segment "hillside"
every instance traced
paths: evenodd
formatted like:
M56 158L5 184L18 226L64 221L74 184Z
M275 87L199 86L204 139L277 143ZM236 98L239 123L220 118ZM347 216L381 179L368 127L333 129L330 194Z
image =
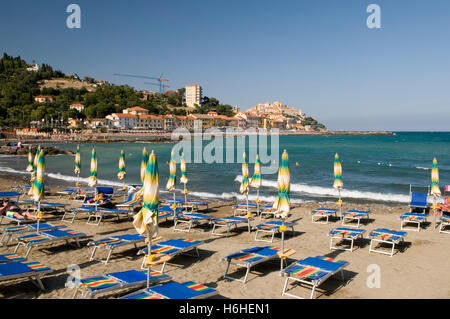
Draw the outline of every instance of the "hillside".
M88 91L91 92L96 90L96 86L93 84L87 83L80 80L75 79L59 78L54 78L50 79L41 81L42 83L43 84L39 84L39 89L41 90L45 88L60 89L64 89L71 88L79 90L83 88L84 88Z

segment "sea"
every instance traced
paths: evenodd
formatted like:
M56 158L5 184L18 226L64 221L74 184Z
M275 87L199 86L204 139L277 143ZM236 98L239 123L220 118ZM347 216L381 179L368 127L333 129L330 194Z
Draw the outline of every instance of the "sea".
M441 188L443 195L445 185L450 184L450 132L396 132L392 135L340 135L318 136L279 136L277 154L270 155L278 162L284 148L289 154L290 183L290 195L292 203L301 203L313 201L326 202L336 202L339 192L332 187L334 179L333 168L335 152L339 154L343 172L342 177L344 185L341 194L343 201L349 203L376 203L388 205L400 205L409 203L410 185L430 186L432 161L435 156L438 161ZM140 183L141 154L144 147L157 154L161 197L173 195L164 190L169 174L169 162L171 151L176 143L154 143L132 141L128 142L94 143L81 143L81 167L80 182L85 185L89 176L91 151L94 147L97 153L99 185L120 186ZM234 148L234 160L222 162L194 162L194 155L187 159L188 198L233 201L239 201L244 199L239 190L242 173L240 148L237 141L227 146ZM45 183L49 185L57 185L73 187L77 178L74 173L74 155L65 154L45 157ZM27 164L27 157L0 155L0 174L30 175L25 171ZM261 200L271 202L277 194L277 171L262 175L262 184L258 195ZM120 150L124 150L127 176L123 182L117 179ZM75 152L77 144L68 142L42 144L58 146L62 150ZM179 163L177 163L177 189L175 193L176 197L183 197L183 185L179 183L180 171ZM247 137L245 144L247 155L255 152L259 145L252 144ZM204 141L200 147L202 152L211 150L211 141ZM249 177L253 174L254 158L249 157ZM250 188L249 200L255 200L257 193L256 189ZM263 167L274 163L272 158L272 162L262 163ZM222 152L225 147L215 151Z

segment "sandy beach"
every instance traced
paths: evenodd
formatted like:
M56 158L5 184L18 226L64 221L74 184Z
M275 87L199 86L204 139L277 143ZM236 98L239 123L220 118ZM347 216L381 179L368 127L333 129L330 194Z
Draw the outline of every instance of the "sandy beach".
M369 253L369 240L365 239L357 243L354 251L330 250L328 232L332 228L341 226L341 221L333 219L327 224L312 224L310 210L320 207L328 207L332 208L333 204L324 205L320 203L311 202L291 206L291 214L287 221L297 221L294 237L290 232L286 232L285 247L297 250L287 263L307 257L321 255L340 259L350 262L344 272L346 283L343 287L338 276L329 280L319 288L315 296L322 299L331 298L450 298L450 275L448 271L450 264L450 242L448 234L442 234L433 228L432 217L420 232L409 231L405 242L392 257L376 253ZM166 265L165 273L171 276L173 280L182 282L188 280L196 281L218 290L219 294L216 298L243 298L264 299L291 298L281 295L284 279L279 273L280 263L262 263L251 270L246 284L222 278L227 263L219 261L223 257L239 250L256 246L281 245L280 236L276 236L272 244L255 241L253 231L250 235L244 225L236 231L232 230L228 238L211 235L212 225L203 224L193 228L187 233L173 231L173 220L160 222L159 233L163 240L174 238L186 238L205 241L203 245L199 246L200 258L180 255L172 259L171 264ZM89 236L81 241L81 249L60 243L34 248L27 260L31 261L39 261L55 271L44 277L42 281L47 290L41 291L28 280L14 280L0 283L0 298L37 298L41 299L56 298L72 298L73 290L64 286L68 278L67 267L72 264L79 265L81 272L81 279L109 272L141 268L142 256L137 256L137 250L130 245L115 250L108 264L89 260L92 248L85 246L89 241L112 235L136 232L130 220L110 218L99 226L87 225L85 217L78 217L69 228L86 233ZM365 237L373 229L380 227L400 230L400 214L409 210L407 206L391 206L346 204L344 199L344 210L352 209L371 210L370 219L360 227L367 230ZM214 202L207 213L215 217L233 216L232 202ZM3 174L0 178L0 191L10 191L10 185L20 184L25 185L26 178ZM368 272L368 265L378 265L380 270L380 288L368 288L367 281L372 272ZM47 186L50 193L45 200L69 203L76 207L80 202L74 202L55 194L59 187ZM311 290L301 287L295 287L291 292L308 298ZM229 273L234 276L242 277L245 273L244 269L231 266ZM15 245L0 248L1 254L13 252ZM46 214L55 218L47 221L60 221L61 215ZM100 250L97 257L106 257L106 252ZM108 298L124 295L126 291L120 294L104 296ZM251 222L253 226L260 222L258 218ZM122 198L114 198L117 203Z

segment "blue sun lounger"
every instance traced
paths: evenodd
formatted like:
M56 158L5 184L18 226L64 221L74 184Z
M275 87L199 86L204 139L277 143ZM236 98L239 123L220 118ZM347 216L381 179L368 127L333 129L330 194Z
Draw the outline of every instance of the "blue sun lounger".
M392 257L394 253L394 248L396 244L403 242L408 232L402 231L397 231L389 229L383 228L379 228L374 230L369 234L369 238L371 238L370 246L369 248L369 252L376 252L389 255ZM390 253L384 251L373 249L372 246L373 242L384 243L392 245L392 249Z
M355 227L354 224L345 224L346 220L352 221L356 220L358 222L357 223L356 227L359 228L362 217L363 218L369 219L369 214L372 212L368 211L353 210L349 210L345 212L342 212L340 218L341 216L342 225L345 226L351 227Z
M182 207L177 207L174 211L170 206L166 205L167 206L162 206L158 208L158 220L161 221L162 221L162 219L168 220L169 217L173 217L178 214L180 214L183 209Z
M248 225L248 231L250 234L251 230L251 228L250 221L254 219L252 218L243 217L235 216L229 216L231 217L227 217L216 219L209 222L213 224L213 228L211 234L213 235L222 236L225 234L221 233L216 233L214 232L217 226L218 227L226 227L227 231L226 232L225 237L228 237L230 229L234 225L237 230L238 226L237 225L241 223L244 223Z
M282 221L268 221L255 226L253 226L253 230L256 230L254 241L261 241L268 242L272 243L274 238L275 234L280 233L280 226L282 226ZM271 240L259 239L258 237L258 233L260 232L267 233L271 234ZM293 236L294 235L295 235L294 227L296 224L296 222L284 222L284 226L287 227L291 228Z
M15 239L18 243L14 251L15 254L21 246L27 247L27 251L24 257L27 258L33 247L39 246L60 241L64 241L68 244L70 240L74 240L79 248L80 246L79 239L86 236L86 234L73 230L63 230L58 229L54 230L50 230L44 231L37 233L23 236Z
M172 239L154 244L152 244L151 249L151 254L159 255L165 255L171 257L181 254L186 254L187 251L194 250L196 254L191 256L200 257L198 250L198 246L205 243L203 241L199 241L181 238L182 239ZM144 254L148 255L148 248L146 247L138 251L138 255ZM161 268L160 272L163 273L166 262L163 262L162 268ZM141 268L145 268L145 259L144 257Z
M17 197L17 201L19 201L20 197L21 195L22 197L22 194L18 192L12 191L8 191L10 192L0 192L0 197L1 199L6 198L10 198Z
M172 197L172 199L167 199L161 200L161 203L167 205L172 205L174 204L185 209L186 212L193 212L199 210L199 206L205 206L208 211L210 202L206 201L194 200L185 201L181 199L175 199L175 201Z
M445 227L450 226L450 216L446 215L444 215L440 217L440 223L439 232L442 233L450 233L450 231L448 231L444 230Z
M119 272L110 273L79 280L79 286L75 288L74 294L72 298L74 299L80 290L83 298L94 298L101 294L116 292L126 289L137 288L144 287L147 283L147 270L128 270ZM171 276L150 270L150 284L154 285L155 284L171 280Z
M130 214L132 214L133 213L128 210L124 209L96 208L98 209L88 210L89 218L88 216L87 224L99 226L103 220L105 216L116 216L118 221L119 220L121 215L126 215L126 218L130 218ZM96 221L92 222L91 223L91 219L93 219Z
M43 290L45 289L42 283L40 278L44 275L49 273L53 271L53 270L39 262L10 262L12 263L0 264L0 282L16 279L23 278L30 278L30 281L34 276L36 279L36 281L39 287Z
M284 284L282 295L286 295L294 298L303 299L302 297L289 293L287 293L287 288L289 280L291 280L312 286L312 290L309 298L312 299L314 295L315 289L336 273L340 272L342 277L342 281L344 281L343 269L349 264L349 262L321 256L317 256L315 257L309 257L293 263L281 271L281 275L287 277Z
M279 258L278 252L282 249L278 247L273 246L259 247L260 246L246 249L240 251L221 258L221 261L227 262L227 264L223 278L234 280L241 282L245 284L249 273L251 268L256 265L274 259ZM246 268L244 279L240 279L227 275L229 268L231 264L242 267Z
M175 231L190 232L190 229L194 226L198 225L201 221L205 221L209 223L213 218L213 216L208 215L204 214L194 213L184 213L182 214L174 215L174 226L173 230ZM178 223L187 224L187 229L181 228L177 228Z
M217 290L192 281L188 281L183 283L171 282L146 289L140 290L136 292L132 293L121 298L122 299L204 299L212 296L217 295Z
M17 254L13 253L14 254L1 254L0 257L0 264L15 262L21 262L26 260L26 258L22 257Z
M94 196L86 197L83 202L83 206L93 206L95 207L102 206L107 203L111 200L114 194L114 188L112 187L97 187L97 193L101 192L105 195L106 195L103 200L103 203L100 203L100 201L95 201L97 202L91 203L90 201L95 198L95 194Z
M408 230L416 231L420 231L420 227L421 223L426 222L428 217L428 214L424 213L417 213L407 212L409 213L405 213L400 216L401 224L401 230L405 229L404 228L404 224L410 223L414 223L417 224L417 230L413 228Z
M323 208L319 208L311 211L312 223L324 224L328 224L329 220L329 217L332 216L337 217L337 209ZM325 218L327 220L324 222L320 222L317 220L323 219L321 218Z
M121 208L127 208L132 211L133 211L134 208L138 206L140 196L138 192L134 192L129 194L127 199L124 201L120 203L115 204L116 207Z
M415 212L417 210L423 212L429 207L428 202L429 186L419 185L410 185L410 201L409 205L411 212ZM422 190L421 192L417 191L413 191L413 188L417 189ZM426 192L423 191L426 190Z
M93 196L94 193L95 192L90 189L84 188L75 188L71 189L67 189L60 191L59 191L56 193L60 195L60 198L63 195L67 195L74 200L80 199L84 200L89 196Z
M109 260L114 249L120 247L130 245L134 245L135 250L137 248L136 244L145 241L147 235L131 234L124 234L122 235L112 236L93 241L89 242L86 246L94 246L93 250L90 257L90 261L95 260L103 262L107 264ZM98 248L105 249L108 253L106 260L98 259L94 259L95 254Z
M27 224L25 225L21 225L5 227L0 229L0 232L2 235L0 239L0 246L6 246L14 234L19 234L28 233L37 231L37 224ZM67 226L59 223L39 223L39 230L45 230L65 228Z
M61 203L55 202L48 202L42 201L44 202L40 202L40 208L43 209L53 209L58 212L58 209L64 209L68 204ZM22 202L26 208L30 211L30 210L37 211L38 207L38 203L33 200L24 200Z
M353 245L355 240L359 238L362 238L365 231L364 229L344 228L334 228L327 234L330 238L330 249L336 249L353 251ZM341 242L345 241L349 241L350 243L350 248L344 248L338 247L333 245L333 239L337 239Z

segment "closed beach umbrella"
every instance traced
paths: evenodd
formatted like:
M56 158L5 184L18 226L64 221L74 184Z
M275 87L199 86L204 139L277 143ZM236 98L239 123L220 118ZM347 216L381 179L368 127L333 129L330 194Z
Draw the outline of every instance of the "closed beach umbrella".
M91 187L95 187L97 184L97 161L96 152L94 148L93 147L91 155L90 172L90 176L88 181L88 185Z
M39 145L36 152L33 162L33 170L31 174L30 181L32 183L33 183L36 177L37 171L37 167L39 155L41 149L40 145ZM32 196L33 194L32 187L31 187L28 193L29 196Z
M148 161L148 153L145 147L144 148L142 152L141 167L140 171L141 181L142 185L143 184Z
M290 173L288 163L288 154L286 150L284 150L282 155L281 162L278 174L278 178L277 182L278 192L277 196L275 199L273 206L281 218L286 218L290 210Z
M261 174L261 170L260 159L259 155L256 155L256 158L254 166L254 173L250 181L250 186L257 189L257 196L255 201L257 204L257 208L259 212L259 187L260 189L262 183Z
M431 190L430 194L434 197L433 209L434 211L433 217L434 227L436 224L436 197L437 197L441 196L441 192L439 186L439 175L437 159L435 157L433 160L431 176L432 183Z
M188 180L186 172L186 164L184 156L184 151L181 155L180 162L180 166L181 174L180 181L184 186L185 203L187 200L187 195L188 191L186 187Z
M119 161L119 169L118 178L119 180L123 180L124 179L126 175L125 162L125 155L123 150L121 150Z
M81 159L80 148L78 144L75 156L75 165L74 172L77 176L77 180L76 185L78 188L79 184L79 175L81 172Z
M243 155L242 170L242 181L240 187L240 193L246 196L247 211L248 213L248 203L249 183L249 176L248 163L248 159L246 154L244 151Z
M341 189L343 188L342 173L342 168L341 163L339 157L339 156L336 152L334 162L334 181L333 188L337 189L338 191L339 197L338 204L340 208L342 206L341 193Z
M175 198L176 178L176 162L174 158L175 153L174 152L172 149L171 156L169 166L169 178L166 185L166 190L169 191L174 191L174 204L175 202Z
M32 148L33 147L29 146L28 153L28 164L26 170L28 172L32 172L33 170L33 159Z
M37 231L39 231L39 222L42 217L41 215L40 206L40 202L43 197L44 191L44 170L45 166L44 155L44 151L42 150L39 152L39 156L37 161L36 172L36 177L34 180L31 188L33 200L36 202L38 202L37 219L38 220Z
M142 235L142 234L147 233L148 239L148 253L150 259L151 257L151 237L158 234L158 216L159 194L159 180L157 160L156 156L152 150L145 173L143 188L143 207L134 217L133 224L137 232ZM147 286L149 286L149 271L150 267L148 267L148 271Z

